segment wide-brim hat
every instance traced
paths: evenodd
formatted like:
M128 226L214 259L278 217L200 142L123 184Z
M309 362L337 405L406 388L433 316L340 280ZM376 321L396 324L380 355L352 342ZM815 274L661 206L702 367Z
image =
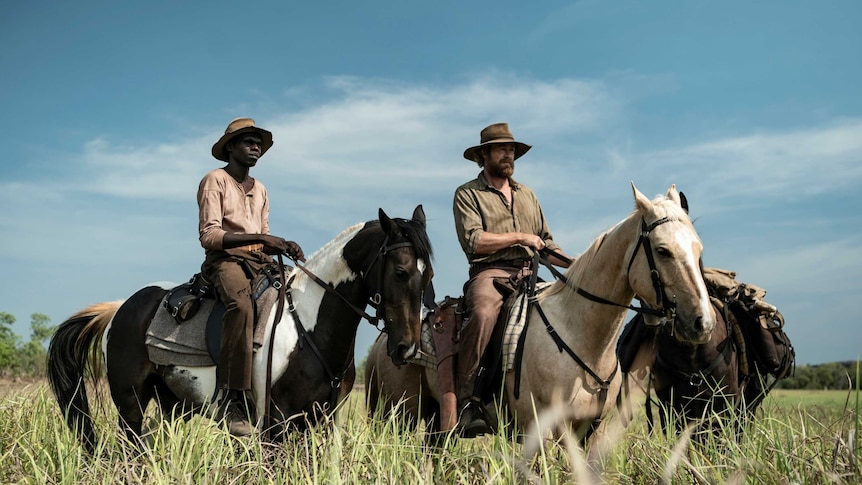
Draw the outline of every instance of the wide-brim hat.
M227 162L228 158L224 148L227 143L233 138L243 133L252 132L258 133L262 138L261 157L273 144L273 138L271 132L256 126L254 120L250 118L237 118L230 122L223 136L212 146L212 154L216 159Z
M513 143L515 147L514 159L518 159L531 149L531 145L516 141L510 131L507 123L496 123L488 126L483 129L480 134L480 144L469 148L464 151L464 158L471 161L475 161L474 156L477 151L488 145L502 143Z

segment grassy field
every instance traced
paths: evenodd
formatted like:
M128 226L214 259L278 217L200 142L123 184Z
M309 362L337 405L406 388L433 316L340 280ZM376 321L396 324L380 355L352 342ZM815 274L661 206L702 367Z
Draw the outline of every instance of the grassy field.
M622 430L619 419L610 419L609 440L589 445L594 459L587 464L579 447L568 436L558 443L549 443L535 455L525 456L523 447L501 434L472 440L451 439L435 447L427 446L422 432L403 432L394 420L367 419L361 394L354 392L331 424L304 435L295 435L279 446L266 444L257 439L234 439L215 423L199 418L169 422L153 421L147 449L140 451L117 435L113 407L108 405L97 418L99 442L94 458L86 455L66 427L45 383L33 382L0 387L0 443L0 483L327 483L739 483L862 483L855 394L837 391L776 391L769 397L747 433L737 442L729 434L697 440L647 433L643 412L638 412L633 422Z

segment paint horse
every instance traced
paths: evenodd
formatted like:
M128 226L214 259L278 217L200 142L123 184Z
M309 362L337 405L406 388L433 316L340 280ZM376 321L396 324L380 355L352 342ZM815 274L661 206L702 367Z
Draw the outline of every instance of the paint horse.
M426 232L425 216L420 204L410 220L388 217L381 208L378 220L353 225L308 258L306 265L297 267L289 274L279 312L271 311L265 325L265 340L253 357L253 400L258 411L257 424L260 429L264 416L269 417L268 434L276 440L292 429L302 430L314 424L351 390L354 377L353 357L356 332L362 317L373 319L362 310L370 303L377 308L377 316L390 338L386 352L395 363L401 364L418 352L423 292L431 279L431 247ZM93 382L104 367L112 399L118 411L120 426L130 440L140 444L144 415L149 402L155 398L164 417L205 413L216 419L215 366L197 367L153 364L148 354L144 336L168 289L160 286L146 286L124 301L96 304L78 312L60 325L48 347L48 379L68 425L91 453L96 443L84 377Z
M680 337L698 343L707 340L716 322L699 265L702 245L673 185L664 196L651 201L631 184L636 208L629 216L601 235L567 269L563 277L537 296L537 306L529 312L520 341L522 361L504 375L501 400L507 419L515 424L515 433L527 432L535 417L562 404L566 410L565 417L554 426L539 431L538 435L548 437L572 430L582 439L592 430L601 431L600 421L614 405L620 389L621 376L615 350L618 337L629 308L644 313L649 321L671 320ZM439 414L440 393L437 387L436 370L411 363L400 367L384 359L388 336L379 336L371 350L366 369L369 410L400 414L410 423L427 422L432 429L440 429ZM630 303L637 296L644 307L633 307Z

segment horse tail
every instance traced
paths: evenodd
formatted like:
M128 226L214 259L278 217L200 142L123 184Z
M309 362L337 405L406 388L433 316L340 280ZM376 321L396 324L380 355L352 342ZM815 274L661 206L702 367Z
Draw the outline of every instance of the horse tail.
M64 415L67 425L80 439L88 451L92 453L95 447L95 438L85 380L89 380L93 383L104 374L100 342L106 328L123 301L114 301L94 304L76 313L59 325L49 344L47 363L47 375L51 389Z

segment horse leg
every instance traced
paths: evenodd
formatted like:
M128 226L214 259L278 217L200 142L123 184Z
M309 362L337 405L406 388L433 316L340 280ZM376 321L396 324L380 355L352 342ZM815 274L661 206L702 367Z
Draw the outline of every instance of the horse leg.
M156 395L156 387L160 381L156 373L155 366L149 359L145 341L146 331L160 302L166 291L158 287L146 287L133 294L117 312L113 320L105 343L108 381L113 401L117 408L119 425L129 441L141 446L144 414L149 403Z

